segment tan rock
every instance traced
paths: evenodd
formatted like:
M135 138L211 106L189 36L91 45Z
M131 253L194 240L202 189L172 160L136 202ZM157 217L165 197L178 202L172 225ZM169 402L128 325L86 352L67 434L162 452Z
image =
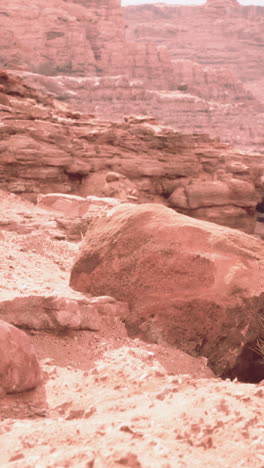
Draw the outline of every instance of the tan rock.
M40 195L38 198L38 204L39 208L44 208L62 212L67 216L71 215L72 216L80 216L84 215L87 211L89 207L89 202L85 198L74 195L58 194L55 193L53 194Z
M258 313L262 307L263 288L261 279L263 264L263 247L259 240L238 232L212 224L199 221L180 215L163 206L147 204L138 206L122 205L114 210L106 217L93 224L93 228L88 231L79 254L72 269L70 285L75 289L95 295L107 294L129 303L132 310L126 325L149 341L156 342L167 342L195 356L202 354L208 358L210 366L218 375L233 367L245 345L256 338L258 332L256 322Z
M41 383L41 374L35 351L29 337L23 332L9 324L1 320L0 321L0 351L1 355L0 368L0 387L7 393L14 393L21 392L33 389Z
M253 185L238 179L233 179L227 182L219 181L209 181L203 182L199 181L195 181L186 187L186 194L190 208L194 209L206 206L210 207L211 205L218 206L228 205L243 206L256 206L258 199Z

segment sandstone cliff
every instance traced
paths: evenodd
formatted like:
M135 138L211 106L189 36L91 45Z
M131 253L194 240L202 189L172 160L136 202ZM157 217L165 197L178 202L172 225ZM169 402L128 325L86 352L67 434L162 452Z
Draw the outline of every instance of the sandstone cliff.
M254 146L257 151L262 151L264 117L261 80L262 74L261 40L263 17L263 8L242 8L237 2L211 1L201 7L169 7L164 5L131 7L124 10L126 22L122 18L120 0L92 2L58 0L55 9L53 1L35 0L31 8L17 0L8 0L1 8L0 66L23 72L28 83L53 93L54 97L69 103L75 110L92 113L100 117L120 118L125 113L153 114L163 123L168 124L180 131L209 133L212 137L219 136L225 141L249 147ZM247 81L253 77L255 82Z
M264 171L263 158L259 155L242 152L207 136L194 134L186 135L169 128L160 126L151 118L128 117L120 123L96 119L92 116L71 111L63 104L25 84L23 80L1 71L0 80L0 131L1 135L0 150L1 157L0 168L0 185L2 189L20 194L30 200L36 201L38 194L53 192L72 193L84 196L92 195L117 198L123 201L131 201L137 203L152 201L167 205L185 214L241 229L247 232L254 232L256 207L263 197L263 178Z
M264 121L263 114L263 83L264 63L263 59L264 27L264 8L259 6L242 6L235 0L208 0L205 5L198 6L168 5L164 4L133 6L124 8L128 39L139 43L147 41L155 45L159 44L167 48L174 62L175 77L174 88L192 95L192 103L196 112L187 111L189 124L185 120L185 112L180 112L180 119L175 118L174 127L184 129L192 128L197 131L208 128L209 134L221 136L225 140L240 144L252 143L261 149L263 145L262 129ZM159 115L165 122L172 124L172 113L178 110L177 105L171 103L167 95L169 112L161 103ZM203 108L207 115L199 115L195 97L204 98ZM223 102L229 103L226 107L222 107ZM181 101L178 96L177 103Z
M61 0L55 2L43 0L34 0L29 7L27 1L8 0L1 7L0 23L1 31L1 37L0 41L1 51L0 65L23 70L31 70L35 72L44 74L67 73L73 73L89 75L117 72L122 72L122 59L124 55L124 31L122 17L118 0L106 0L88 1L75 1L65 2Z
M148 41L155 44L159 43L167 47L174 59L188 59L203 65L231 66L242 81L262 79L264 72L263 52L264 32L264 8L259 6L243 6L235 0L209 0L203 5L198 6L168 5L164 3L154 5L129 6L123 9L127 27L127 36L130 40L139 41Z
M170 80L167 69L171 66L167 51L160 51L150 44L139 44L127 43L125 37L125 25L123 19L120 0L74 1L67 2L60 0L55 3L51 0L35 0L29 9L26 1L14 0L7 0L1 8L0 21L1 34L0 43L1 52L0 57L0 66L19 70L30 71L44 75L58 75L97 76L126 75L132 78L140 78L145 79L153 86L167 87Z

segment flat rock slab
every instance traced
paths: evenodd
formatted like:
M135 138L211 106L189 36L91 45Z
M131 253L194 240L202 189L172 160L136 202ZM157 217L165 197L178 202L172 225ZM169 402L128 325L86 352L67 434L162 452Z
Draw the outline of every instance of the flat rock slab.
M0 318L20 328L36 330L65 330L69 329L97 331L115 322L117 327L121 320L128 317L129 311L127 303L117 301L116 299L109 297L103 297L87 298L80 294L73 293L67 297L54 295L37 295L17 296L8 300L0 301Z
M38 208L49 209L61 212L66 216L82 216L90 213L94 215L99 215L108 209L110 209L119 204L119 201L112 198L102 198L90 196L91 197L83 197L75 195L71 195L59 193L48 193L50 194L40 195L38 199Z

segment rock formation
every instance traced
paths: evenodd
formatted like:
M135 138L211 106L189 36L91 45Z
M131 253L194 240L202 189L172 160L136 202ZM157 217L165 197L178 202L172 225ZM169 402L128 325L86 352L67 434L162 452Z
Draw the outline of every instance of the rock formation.
M36 0L29 9L26 2L8 0L1 8L0 23L2 32L0 45L1 49L1 66L24 70L31 70L40 74L73 73L89 75L102 74L119 74L122 70L122 61L125 55L124 44L124 33L123 22L119 2L115 0L79 1L66 2L59 0L55 5L53 1Z
M0 23L2 34L0 40L1 51L0 66L22 72L27 83L36 85L71 105L75 110L94 114L99 117L121 118L126 108L126 113L139 113L156 115L160 122L171 125L179 131L208 132L212 137L220 136L222 140L246 147L254 146L258 151L263 149L263 126L264 122L262 92L262 57L261 52L263 7L241 7L237 2L211 1L202 7L167 7L163 5L124 8L126 24L123 20L120 1L84 2L59 0L54 8L52 1L36 0L30 11L17 0L9 1L1 8ZM242 47L248 50L247 54L241 53Z
M242 151L200 132L206 128L231 140L261 148L262 100L258 76L245 86L235 72L203 63L194 63L189 57L171 58L166 48L156 47L151 40L147 43L127 41L119 0L33 0L8 0L0 6L0 66L6 67L0 73L0 404L1 466L20 468L50 466L161 468L212 466L244 466L248 468L262 468L263 396L263 244L260 238L184 216L174 211L254 233L256 208L264 210L264 167L262 153ZM241 12L236 1L211 0L204 8L210 18L230 17L236 26L234 11ZM193 129L187 134L160 125L157 116L179 128ZM85 293L71 290L69 280L73 264L72 285ZM98 294L112 292L112 296L91 296L87 289ZM190 12L201 16L203 10L190 8ZM254 114L254 133L250 121Z
M15 393L22 392L33 389L41 383L41 373L35 351L30 339L25 333L1 320L0 321L0 351L1 355L0 368L0 398L3 397L2 391L5 393Z
M185 59L205 65L214 65L218 67L231 67L243 82L253 80L262 79L264 70L262 51L263 37L264 8L259 6L242 6L237 0L209 0L202 6L167 5L166 4L129 6L124 9L124 15L127 27L127 37L131 40L142 42L147 41L155 44L159 43L167 47L173 59Z
M185 135L168 128L157 125L152 118L129 117L122 122L101 121L87 115L70 111L61 103L26 85L24 81L12 75L3 72L0 76L1 94L0 116L1 120L0 165L0 187L35 202L40 194L59 193L72 194L82 196L114 197L123 202L128 201L138 203L152 201L168 205L185 214L219 223L253 233L255 226L256 207L263 197L263 159L260 155L242 152L211 138L206 135ZM88 210L89 202L83 201Z
M150 342L165 343L175 346L194 356L202 355L207 357L214 372L221 375L233 367L246 343L252 342L258 335L258 316L261 312L263 291L261 276L264 263L262 248L258 246L258 240L238 232L185 217L157 204L145 204L135 207L127 204L113 209L107 217L97 221L88 231L71 273L71 286L78 291L95 295L110 295L120 300L127 300L131 309L127 326L137 330L137 334Z
M99 76L125 75L137 79L143 78L152 83L166 88L171 78L168 74L168 68L171 64L165 50L162 54L152 44L131 44L126 42L125 35L125 28L120 4L120 0L78 1L71 0L67 2L59 0L54 7L54 1L36 0L30 10L18 0L8 0L2 8L0 19L1 34L0 45L1 50L0 67L10 68L22 71L31 71L38 74L47 75Z
M220 135L222 139L244 145L248 143L264 148L261 128L263 126L263 92L262 80L264 69L262 49L263 40L264 8L259 6L242 6L235 0L209 0L205 5L197 6L169 5L164 4L131 6L124 8L128 39L140 43L149 42L155 45L159 44L167 48L173 60L176 79L173 88L189 94L190 107L178 110L176 103L172 104L173 96L167 95L167 110L161 99L159 116L167 123L173 124L176 128L188 130L188 128L203 129L208 128L211 135ZM200 103L200 109L203 105L204 116L199 110L195 96L202 97L204 101ZM224 95L229 106L221 106ZM181 106L182 97L178 96L177 104ZM182 73L183 81L178 81ZM187 111L189 119L185 118ZM192 112L191 106L196 111Z

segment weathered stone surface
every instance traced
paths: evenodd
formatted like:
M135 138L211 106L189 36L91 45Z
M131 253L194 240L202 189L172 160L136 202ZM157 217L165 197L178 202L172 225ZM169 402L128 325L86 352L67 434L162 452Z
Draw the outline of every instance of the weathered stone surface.
M175 88L182 92L198 96L207 101L214 101L220 103L225 103L231 105L239 102L257 106L252 94L248 89L246 89L243 83L238 77L233 70L227 67L218 67L210 65L206 66L197 62L185 59L178 59L173 61L174 69L174 84ZM263 107L259 105L259 110Z
M166 93L166 103L162 93L156 93L155 98L160 105L153 104L151 112L158 116L161 120L182 130L194 129L198 132L205 128L212 135L219 135L223 140L243 145L252 144L259 148L263 147L263 74L264 70L262 45L264 41L264 10L263 6L243 6L234 0L210 0L201 5L167 5L163 3L152 5L130 5L123 9L126 22L128 39L141 44L147 41L155 45L160 44L168 49L174 65L174 83L170 93ZM183 93L188 94L190 106L184 108L184 100ZM180 93L177 102L173 95L177 89ZM199 111L197 97L202 98ZM202 103L205 110L201 111Z
M254 185L237 178L233 178L230 173L230 177L224 180L202 181L195 180L188 184L185 188L181 187L176 189L171 195L169 199L170 206L185 214L202 219L207 219L210 221L228 225L230 227L241 229L242 224L244 231L250 233L254 232L256 217L254 208L257 204L259 199L256 193Z
M136 206L124 204L114 210L105 218L98 220L87 233L80 252L72 269L70 284L74 289L95 295L107 294L129 303L131 311L127 324L144 338L153 342L167 342L195 356L202 355L207 357L212 368L216 373L220 374L233 367L246 344L254 340L258 335L257 315L263 308L263 286L262 277L264 265L263 246L261 241L247 235L212 224L191 219L159 205L151 204Z
M125 21L122 16L120 0L101 0L97 2L71 1L57 0L55 9L52 0L34 0L30 13L19 0L9 0L1 7L0 24L2 34L0 40L0 66L22 73L28 84L35 83L40 88L72 106L78 111L93 113L98 117L121 118L125 108L127 113L151 114L157 116L160 121L181 131L207 132L212 136L219 136L225 141L248 147L254 145L257 150L263 149L263 131L262 66L261 55L263 8L243 7L233 2L211 1L206 5L198 7L148 5L124 9ZM1 97L1 111L7 113L7 101ZM46 112L36 108L33 113L35 117ZM242 48L247 47L247 55Z
M86 74L95 75L97 71L104 73L120 72L122 59L124 55L124 29L119 2L115 0L86 2L64 2L60 0L56 2L40 0L33 0L30 10L25 2L7 0L3 6L0 20L1 30L1 66L25 70L30 69L43 74L52 74L57 72Z
M38 386L41 381L41 374L35 351L29 337L23 332L9 324L1 320L0 321L0 351L1 355L0 366L0 389L2 388L7 393L15 393L30 390Z
M61 212L66 216L79 217L86 215L99 215L108 210L119 204L119 201L113 198L100 198L93 196L89 196L85 198L80 196L54 193L52 194L40 195L38 198L38 202L37 204L39 208L55 210Z
M258 151L263 149L263 106L257 84L253 87L248 84L244 85L228 68L205 67L193 62L177 60L168 75L173 78L173 84L153 86L143 79L132 80L125 76L80 78L72 77L45 77L38 75L22 74L28 84L34 85L46 92L51 92L53 96L63 100L78 111L91 113L101 118L121 119L125 108L127 114L152 114L162 123L173 127L180 131L188 132L192 131L209 133L213 137L218 136L223 140L246 148L254 146Z
M262 180L264 169L263 156L237 150L205 135L184 135L170 128L159 126L151 116L127 116L123 122L102 121L84 114L72 112L60 103L40 91L27 86L23 80L2 71L0 78L3 93L7 98L9 105L6 110L0 112L1 123L0 128L1 137L0 188L16 193L35 202L41 194L58 193L85 197L92 196L112 198L139 203L151 201L169 205L189 215L216 221L228 226L238 228L250 233L254 231L256 205L264 195L264 188ZM224 187L225 198L220 189L218 199L207 194L208 188L218 186ZM66 196L63 206L66 210L66 200L73 214L75 209ZM197 189L199 193L195 206L188 201L197 196ZM215 209L219 210L219 204L224 204L221 213L215 214ZM52 199L50 194L45 200ZM235 217L230 216L232 210Z
M147 40L153 44L158 43L167 47L174 59L185 59L197 62L197 58L201 64L213 64L220 67L228 65L232 65L238 75L245 81L255 80L263 78L263 59L262 55L264 8L256 5L244 6L235 0L210 0L201 5L192 6L159 4L155 5L145 5L129 6L123 9L127 27L127 34L128 38L139 42ZM244 53L247 45L247 54Z
M0 67L32 72L47 76L55 74L85 76L112 76L123 75L135 79L144 79L152 85L167 89L173 78L172 73L168 74L168 70L173 68L167 51L158 49L152 44L138 44L128 43L125 38L125 26L122 13L120 0L99 0L90 2L70 0L66 2L62 0L57 1L55 6L53 0L34 0L30 10L19 0L9 0L1 7L0 24L2 33L0 41L1 52L0 61Z
M0 301L0 319L20 328L38 330L64 330L68 329L97 331L107 326L108 323L115 323L118 328L121 319L123 320L128 317L129 312L127 304L116 300L110 297L104 297L86 298L85 296L72 293L68 297L62 296L35 295L17 296L8 300Z

